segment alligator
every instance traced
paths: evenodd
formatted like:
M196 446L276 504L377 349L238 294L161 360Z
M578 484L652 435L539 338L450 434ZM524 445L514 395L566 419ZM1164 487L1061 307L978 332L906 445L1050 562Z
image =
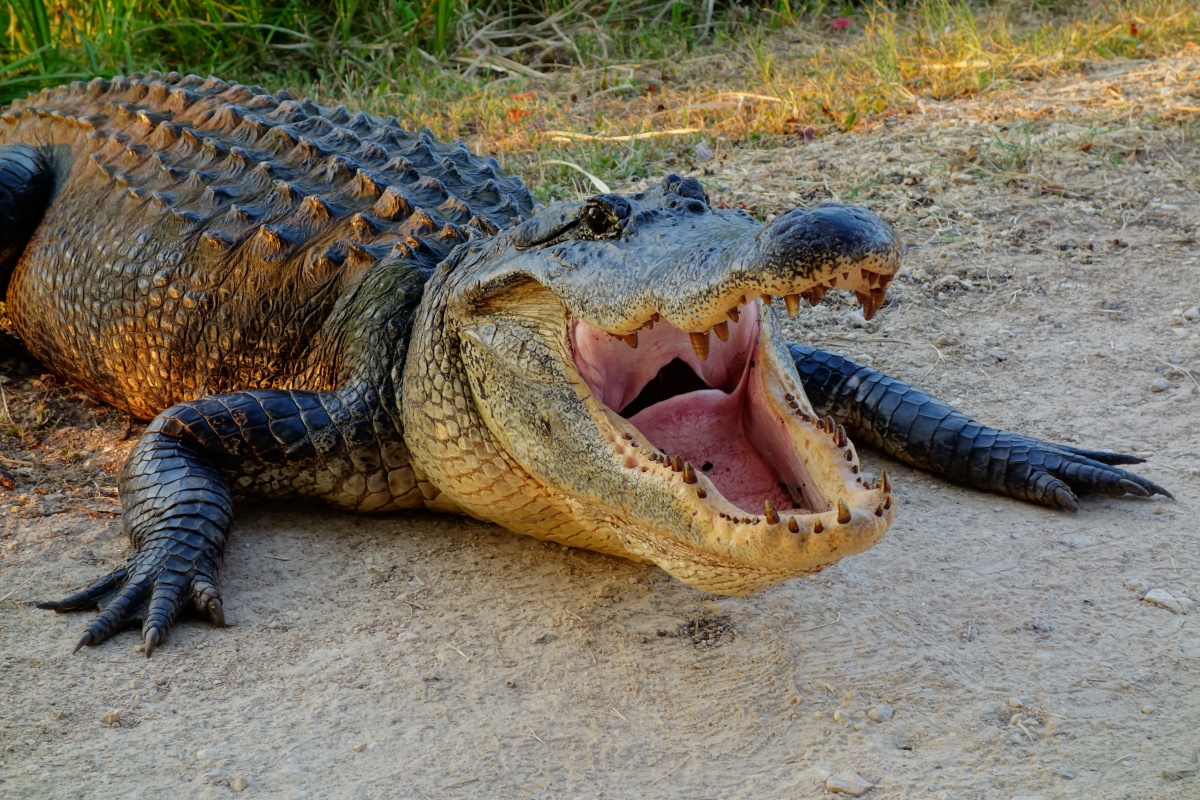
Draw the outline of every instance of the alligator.
M119 474L123 525L135 548L127 563L67 598L39 605L58 612L99 609L74 650L140 624L145 655L152 655L183 610L225 622L217 575L238 496L307 496L362 513L421 508L467 514L539 538L655 564L688 585L719 594L742 594L820 570L870 547L887 530L899 507L885 471L868 480L847 432L906 462L958 482L1073 511L1080 493L1171 495L1156 483L1120 468L1138 457L1053 444L986 426L905 383L835 354L784 341L784 319L833 289L855 292L867 318L879 310L901 257L892 228L866 209L831 203L785 212L765 226L743 211L715 206L697 179L669 175L651 189L542 206L494 161L387 120L212 78L150 73L42 90L0 112L0 287L17 334L44 365L94 397L149 423Z

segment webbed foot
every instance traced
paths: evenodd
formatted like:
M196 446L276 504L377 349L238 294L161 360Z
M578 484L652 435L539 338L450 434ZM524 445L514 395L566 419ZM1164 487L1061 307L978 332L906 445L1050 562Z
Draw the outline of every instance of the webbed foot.
M1118 465L1143 463L1145 459L1117 452L1077 448L1014 435L1009 455L1007 483L1012 486L1025 486L1026 498L1049 506L1078 511L1077 495L1094 494L1117 496L1128 494L1141 497L1160 495L1173 499L1173 495L1165 488L1146 478L1122 469Z
M156 548L140 551L132 557L127 565L117 569L85 588L61 600L38 603L38 607L61 613L97 608L101 611L91 622L74 648L77 653L82 647L97 645L123 630L141 625L145 656L150 657L165 639L170 627L190 599L196 611L218 627L225 624L221 597L210 568L187 558L188 553L170 552Z

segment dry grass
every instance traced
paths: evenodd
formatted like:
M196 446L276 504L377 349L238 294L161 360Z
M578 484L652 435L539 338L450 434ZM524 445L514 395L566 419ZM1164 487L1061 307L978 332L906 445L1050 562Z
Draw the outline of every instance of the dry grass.
M631 58L638 48L627 39L617 40L578 10L569 29L555 19L479 21L454 60L461 71L426 65L421 71L379 82L378 76L352 71L302 88L327 102L361 106L467 140L476 149L494 153L529 180L546 199L590 191L587 179L566 166L546 166L544 159L570 162L610 183L619 184L742 146L773 146L838 131L869 128L892 116L919 113L943 101L979 95L1054 76L1099 72L1114 62L1175 56L1196 59L1200 12L1190 0L1145 0L1057 4L1035 8L1016 1L983 6L959 0L930 0L899 11L876 4L844 18L820 13L778 30L741 28L737 35L722 34L709 44L653 58ZM1196 117L1200 104L1195 88L1181 82L1153 101L1157 121L1171 123ZM1004 143L993 154L1019 164L1022 154ZM1119 112L1119 103L1096 111Z

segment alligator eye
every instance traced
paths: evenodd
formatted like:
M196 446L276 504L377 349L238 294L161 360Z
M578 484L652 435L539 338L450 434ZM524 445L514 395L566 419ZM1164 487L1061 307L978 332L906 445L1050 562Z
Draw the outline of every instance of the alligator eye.
M617 195L599 195L588 200L580 214L579 218L582 225L581 238L590 239L611 239L620 235L624 223L631 211L628 201Z

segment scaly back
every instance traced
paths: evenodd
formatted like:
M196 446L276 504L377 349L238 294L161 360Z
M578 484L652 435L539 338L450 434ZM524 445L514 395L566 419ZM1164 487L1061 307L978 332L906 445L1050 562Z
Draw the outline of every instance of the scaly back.
M535 203L519 180L502 174L494 159L476 159L461 142L438 143L427 130L408 134L393 119L383 120L211 78L154 73L47 90L17 102L0 117L0 143L35 144L53 167L55 190L15 269L8 292L9 310L33 352L59 374L74 375L86 390L145 418L178 401L241 388L289 386L314 379L309 356L318 349L339 350L325 323L385 266L394 273L398 261L423 274L475 230L489 233L530 215ZM317 383L337 381L338 367L324 362Z

